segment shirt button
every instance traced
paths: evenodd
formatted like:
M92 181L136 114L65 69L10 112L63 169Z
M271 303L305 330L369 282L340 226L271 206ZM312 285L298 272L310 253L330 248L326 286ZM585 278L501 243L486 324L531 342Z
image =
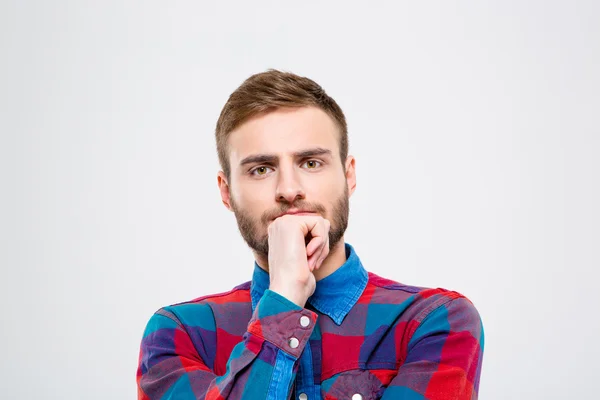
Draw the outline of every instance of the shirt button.
M308 396L304 393L301 393L299 396L299 400L308 400Z
M361 394L357 393L352 396L352 400L363 400L363 396Z
M302 316L300 319L300 323L302 327L308 327L310 323L310 319L306 316Z
M291 338L290 338L288 342L289 346L293 349L297 348L299 346L299 342L297 338L293 337Z

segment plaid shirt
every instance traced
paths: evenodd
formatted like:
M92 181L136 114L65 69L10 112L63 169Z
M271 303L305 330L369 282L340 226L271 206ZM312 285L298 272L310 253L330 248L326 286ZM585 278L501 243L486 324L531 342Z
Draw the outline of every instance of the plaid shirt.
M160 399L297 399L301 400L338 399L366 400L371 399L477 399L484 344L483 328L478 312L469 300L457 292L408 286L382 278L365 270L352 246L345 244L347 260L336 272L317 282L316 290L303 309L269 289L269 275L255 264L253 279L229 291L162 308L150 318L142 338L137 377L139 400Z

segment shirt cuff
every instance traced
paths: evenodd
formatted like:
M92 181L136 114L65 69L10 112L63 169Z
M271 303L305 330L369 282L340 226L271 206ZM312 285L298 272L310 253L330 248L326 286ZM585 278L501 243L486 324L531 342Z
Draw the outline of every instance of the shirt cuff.
M309 310L300 307L284 297L270 290L266 290L260 301L259 301L248 326L248 332L252 334L263 338L297 359L299 358L316 324L317 318L317 314Z

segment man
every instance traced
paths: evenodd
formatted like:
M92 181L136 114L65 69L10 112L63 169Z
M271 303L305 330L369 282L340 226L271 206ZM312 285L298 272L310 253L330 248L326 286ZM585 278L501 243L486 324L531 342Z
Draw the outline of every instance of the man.
M151 317L142 340L137 378L139 399L377 399L476 399L483 356L483 330L479 314L468 299L456 292L403 285L367 272L353 247L343 241L348 222L349 199L356 187L355 158L348 155L347 126L341 108L312 80L289 73L272 70L249 77L230 97L222 111L216 126L217 149L222 170L218 174L218 184L223 204L235 214L240 232L255 255L253 279L229 291L162 308Z

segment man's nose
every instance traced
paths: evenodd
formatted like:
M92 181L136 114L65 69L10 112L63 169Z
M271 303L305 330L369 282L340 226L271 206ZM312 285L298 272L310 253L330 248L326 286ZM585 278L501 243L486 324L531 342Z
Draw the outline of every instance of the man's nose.
M286 202L293 204L298 199L305 199L305 193L300 180L296 172L290 169L281 169L280 171L278 185L277 187L276 200L280 202Z

